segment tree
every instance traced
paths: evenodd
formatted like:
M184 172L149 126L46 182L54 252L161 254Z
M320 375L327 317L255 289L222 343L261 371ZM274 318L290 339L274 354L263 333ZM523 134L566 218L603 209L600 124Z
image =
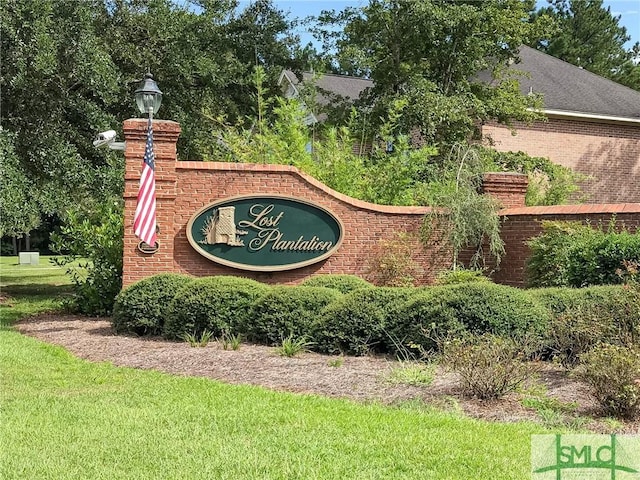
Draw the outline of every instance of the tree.
M147 69L154 74L165 96L160 117L178 121L183 126L178 151L183 157L199 158L203 145L210 143L208 119L224 116L232 122L242 121L253 111L243 89L249 80L255 58L269 70L269 87L276 85L276 71L292 64L296 41L289 33L290 24L269 0L259 0L240 12L236 0L197 0L179 4L171 0L89 0L62 2L58 0L4 0L0 17L2 61L0 65L1 121L16 162L6 167L17 187L28 190L30 205L37 205L38 215L63 215L73 205L97 203L121 194L123 159L121 154L93 147L92 140L98 132L113 128L119 130L123 119L138 115L131 94Z
M619 69L615 73L613 79L617 82L639 91L640 91L640 42L636 42L630 51L629 59L623 63Z
M620 16L615 17L611 14L610 7L604 8L602 0L548 0L549 6L539 9L534 18L545 16L551 17L555 23L555 28L550 35L544 36L534 40L530 45L544 52L561 59L567 62L608 78L614 78L619 72L622 66L630 60L630 52L625 51L624 43L630 39L624 26L619 25Z
M73 204L99 201L113 194L122 182L113 172L121 167L116 156L93 148L91 141L95 133L113 125L117 120L106 111L117 99L119 75L102 40L96 33L105 13L104 6L101 1L63 2L52 0L5 0L0 18L2 61L0 65L1 117L2 127L7 135L4 139L7 164L4 172L14 187L16 194L8 199L18 209L16 202L26 199L28 222L19 227L5 230L10 233L24 232L36 225L35 218L43 214L62 213Z
M38 206L34 198L32 185L22 169L18 158L14 151L13 136L0 129L0 176L2 180L2 187L0 191L0 238L6 235L16 237L26 233L37 227L40 221Z
M527 24L529 3L517 0L455 1L439 0L371 0L368 5L359 9L348 9L340 13L324 12L319 20L325 41L333 41L337 50L333 67L341 73L368 77L375 81L373 86L358 107L368 113L374 123L384 118L392 102L402 99L406 104L400 127L405 134L417 127L426 143L452 143L469 137L478 122L491 118L507 123L512 119L531 120L537 117L529 108L539 106L539 98L522 96L515 79L505 77L506 63L517 56L519 46L532 36L539 35L546 18ZM499 79L491 84L477 80L481 71Z
M240 11L236 0L195 0L177 5L172 0L106 0L108 5L107 30L111 33L106 38L114 62L122 74L121 105L116 113L119 119L137 115L130 100L132 88L147 68L153 73L163 93L163 104L160 117L175 120L181 124L182 131L178 144L178 153L183 158L197 159L203 157L212 141L208 134L212 122L243 123L253 112L253 105L249 98L249 89L254 65L259 64L267 73L267 88L275 92L278 75L282 69L294 66L297 38L291 34L291 25L284 13L274 8L271 0L259 0Z
M455 270L461 266L460 257L465 249L474 249L467 266L476 270L485 267L485 254L482 247L487 247L497 266L505 252L504 243L500 236L501 223L499 215L500 203L494 196L479 194L484 169L482 158L473 146L458 144L451 149L441 186L430 204L434 208L430 214L426 215L421 231L423 244L430 246L438 245L450 248L452 255L451 269Z

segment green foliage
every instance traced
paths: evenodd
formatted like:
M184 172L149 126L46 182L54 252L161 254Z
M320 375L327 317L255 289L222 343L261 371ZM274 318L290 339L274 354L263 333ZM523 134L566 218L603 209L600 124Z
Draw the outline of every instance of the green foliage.
M533 350L529 348L521 342L489 334L485 334L475 337L470 336L463 338L451 339L443 344L442 353L442 365L458 374L461 379L462 390L466 395L482 399L495 399L515 390L534 375L538 368L536 364L528 361Z
M319 275L311 277L302 282L301 286L314 287L324 287L336 290L342 293L347 293L353 290L364 288L371 288L374 286L360 277L354 275L342 274L327 274L325 275Z
M27 225L14 224L20 231L33 227L32 214L62 215L69 208L95 199L100 202L123 191L123 156L108 149L95 149L91 142L97 133L114 127L124 119L137 115L132 97L135 86L145 71L152 71L165 95L159 118L167 118L180 122L182 130L178 144L179 156L200 159L212 141L209 133L211 120L223 115L232 123L244 121L254 110L250 84L254 65L259 64L265 71L264 88L271 96L280 92L277 79L283 68L301 68L301 61L296 59L299 41L291 30L292 22L268 0L258 0L243 8L235 1L113 0L60 1L56 0L4 0L0 23L0 49L3 53L0 81L1 102L0 119L4 131L10 134L17 162L11 161L10 207L15 209L21 196L25 198ZM14 216L1 216L15 223Z
M191 347L206 347L210 341L213 335L211 331L204 329L198 336L194 333L185 333L180 336L181 339L190 344Z
M492 148L478 147L478 152L483 159L486 171L506 171L527 174L529 181L526 194L526 205L530 206L541 205L556 205L569 203L571 196L579 191L578 182L585 179L583 175L574 172L570 169L552 162L547 158L530 156L523 152L500 152Z
M338 299L326 307L313 327L313 338L315 342L315 348L319 351L327 353L339 353L359 355L364 355L373 351L384 352L388 341L386 329L390 319L394 317L399 308L415 293L417 289L405 288L377 287L379 288L355 290Z
M532 341L541 338L548 325L550 314L546 309L531 299L527 292L516 288L485 282L468 283L431 287L422 291L404 304L389 325L389 332L400 346L425 352L437 350L439 341L444 338L458 336L466 332L479 335L488 334L522 339L526 338Z
M575 222L542 222L543 233L527 242L532 252L526 267L528 285L533 286L568 286L579 287L593 285L618 284L623 282L619 272L625 261L640 262L640 233L632 234L625 229L615 232L615 224L613 220L606 230L600 225L593 227Z
M436 368L435 364L421 362L401 361L399 366L395 367L385 376L385 380L393 384L403 384L415 386L428 386L432 384L435 378L435 372Z
M296 338L292 334L287 337L282 339L280 346L276 350L279 355L287 357L293 357L303 352L307 351L309 346L312 345L305 337Z
M538 116L528 109L539 99L522 95L515 81L501 75L503 68L522 43L532 35L540 36L546 19L529 23L522 21L530 16L525 2L484 1L480 3L400 0L391 2L375 0L359 8L351 8L339 13L324 12L320 20L326 51L335 51L333 66L341 73L371 78L376 83L359 107L362 112L368 112L368 119L374 130L388 119L388 115L394 104L401 102L404 106L397 133L408 134L416 128L427 144L449 144L469 138L482 119L495 118L504 123L512 119L528 120ZM469 81L480 72L490 69L499 80L489 86Z
M304 338L309 337L312 323L316 320L323 308L343 295L335 289L320 287L306 286L286 287L273 287L254 302L250 315L251 321L247 323L247 334L251 340L262 343L277 344L287 337Z
M367 279L377 286L402 287L414 286L422 270L420 266L413 258L413 254L419 241L415 236L404 232L395 232L391 238L379 240L368 256Z
M103 0L60 2L53 0L36 0L32 1L8 0L3 2L3 13L0 19L0 50L4 53L0 73L0 89L2 96L1 122L4 130L11 134L14 153L19 162L11 162L11 168L15 168L12 185L19 178L25 191L21 194L27 197L28 217L34 214L62 214L69 208L95 200L102 201L122 191L122 157L107 150L97 150L90 144L93 136L117 123L110 108L124 97L118 97L119 89L127 87L111 57L110 50L102 30L107 14ZM31 222L20 229L34 226Z
M612 345L602 345L581 356L581 364L575 370L578 377L589 385L596 399L606 414L629 419L637 418L640 413L640 351L636 348L631 348Z
M249 279L237 277L220 276L218 277L206 277L193 280L177 291L169 306L164 325L164 335L169 338L177 339L186 333L192 333L198 335L207 328L215 336L219 336L224 332L243 332L250 319L250 312L253 302L268 290L268 286Z
M623 63L615 74L614 80L619 83L627 86L635 90L640 91L640 42L636 42L630 50L628 60Z
M2 187L0 191L0 238L6 235L17 236L28 232L37 227L40 222L39 211L32 183L25 173L15 152L14 145L14 136L0 128L0 177L2 181Z
M242 342L242 335L238 333L239 334L232 334L227 332L223 332L219 340L220 345L222 346L223 350L227 350L232 349L230 350L236 351L239 349Z
M251 128L224 125L213 128L211 136L218 139L217 145L212 145L212 154L206 158L224 159L235 162L281 164L292 165L341 193L373 203L393 205L413 205L421 202L424 188L423 176L437 152L433 147L424 146L419 148L412 147L406 136L393 136L393 119L381 126L380 132L381 142L394 145L392 153L375 144L371 153L367 157L354 154L353 147L357 142L355 132L356 116L352 117L347 126L323 128L320 141L316 139L315 127L309 127L306 122L305 110L298 100L277 98L275 102L263 98L262 81L264 73L258 67L255 78L258 106L275 103L270 115L259 114Z
M439 273L435 282L436 285L446 285L473 282L492 282L489 278L484 275L482 271L478 270L472 270L461 268L453 270L447 270Z
M596 346L602 343L617 343L621 336L607 311L601 312L599 308L595 309L588 309L575 307L566 310L562 313L554 317L549 327L546 343L552 354L564 367L569 368L575 367L583 354L590 351Z
M469 267L475 268L483 264L485 255L483 249L486 244L497 265L504 253L504 243L500 236L500 219L498 215L500 204L493 196L479 194L485 165L474 146L458 144L451 149L444 171L446 176L442 180L440 188L435 192L429 203L433 208L431 213L425 216L421 233L424 244L448 245L452 251L452 268L456 269L459 265L460 253L465 249L472 248L476 251L471 258Z
M51 235L51 249L65 255L56 259L56 264L66 266L74 286L74 296L71 306L77 312L92 315L107 315L112 311L114 300L122 286L123 219L121 204L112 201L100 205L90 211L76 210L67 212L67 220L58 233ZM79 258L88 260L85 262L77 262Z
M116 333L133 333L139 335L157 335L162 333L168 307L177 291L193 279L184 275L169 273L164 273L143 279L122 290L115 299L111 321Z
M533 39L532 45L548 54L607 78L612 78L629 57L629 52L625 52L624 45L630 38L624 26L619 25L620 17L613 15L609 7L604 8L602 0L549 0L550 5L537 11L536 17L547 16L555 21L555 29L549 31L550 35L539 38Z
M632 289L615 286L598 286L578 289L570 288L549 288L529 290L531 296L550 310L552 318L544 340L544 349L546 353L557 358L565 366L570 367L576 364L581 354L604 342L623 346L636 344L640 338L640 305Z

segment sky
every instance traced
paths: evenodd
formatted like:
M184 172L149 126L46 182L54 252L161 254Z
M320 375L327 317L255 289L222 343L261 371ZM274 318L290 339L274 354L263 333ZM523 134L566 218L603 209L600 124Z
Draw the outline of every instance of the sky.
M347 7L359 7L367 4L369 0L273 0L273 2L279 9L290 13L290 18L300 17L301 18L311 15L317 15L323 10L335 10L339 11ZM631 40L625 44L625 48L630 48L636 42L640 41L640 0L604 0L602 5L610 7L611 13L615 16L621 16L619 24L626 27L627 33L631 36ZM313 40L311 35L301 29L297 32L300 34L303 44ZM546 0L538 0L538 5L543 6L547 5ZM250 0L240 0L241 6L250 3Z

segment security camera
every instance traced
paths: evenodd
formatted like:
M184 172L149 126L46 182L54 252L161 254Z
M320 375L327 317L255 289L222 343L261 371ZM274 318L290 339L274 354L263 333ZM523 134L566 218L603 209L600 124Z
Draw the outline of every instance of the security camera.
M115 140L116 134L116 130L109 130L99 134L93 142L94 147L99 147L111 143Z
M124 142L115 142L116 134L116 130L109 130L99 134L93 142L94 147L98 148L106 145L110 148L116 150L124 150Z

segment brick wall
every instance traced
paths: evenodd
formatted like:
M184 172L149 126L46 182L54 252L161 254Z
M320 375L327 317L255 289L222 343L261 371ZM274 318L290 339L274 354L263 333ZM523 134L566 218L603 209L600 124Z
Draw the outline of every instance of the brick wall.
M291 166L208 162L180 162L175 160L175 142L180 131L178 123L154 120L154 150L156 154L156 183L159 251L154 254L144 254L137 249L138 240L133 234L133 219L146 136L146 120L132 119L124 122L126 146L124 259L123 264L123 285L128 285L137 280L161 272L170 271L202 276L223 274L245 276L269 283L295 284L314 274L347 273L365 276L372 253L381 240L393 238L395 232L407 232L413 235L413 257L423 270L418 282L427 284L449 259L423 248L417 237L424 216L430 209L423 207L399 207L376 205L356 200L334 191ZM187 241L186 224L194 213L204 206L225 198L250 194L264 195L275 194L288 196L318 204L336 215L344 224L344 240L338 251L324 261L295 270L267 273L242 271L220 265L198 254Z
M549 118L547 122L536 122L530 126L517 122L515 135L508 129L496 123L489 123L483 126L483 135L488 136L493 140L495 148L501 151L522 151L534 156L548 157L555 163L568 167L591 178L581 183L582 191L587 195L583 202L590 203L603 204L631 202L640 202L640 124L633 125L600 123L556 118Z
M529 239L538 235L542 232L541 221L579 221L596 226L601 222L607 225L612 217L615 216L617 225L624 225L632 232L640 232L640 203L632 204L605 204L571 205L543 207L524 207L503 209L500 213L503 217L501 236L505 243L506 253L497 272L492 276L496 282L515 286L523 286L525 282L524 266L530 254L530 250L526 244Z
M428 207L399 207L376 205L353 199L334 191L291 166L208 162L176 162L176 142L181 129L176 122L154 120L154 150L156 158L156 184L159 251L151 255L138 251L138 240L133 233L133 219L146 138L146 120L132 119L124 122L126 167L125 172L125 216L123 278L124 286L151 275L163 272L178 272L199 276L226 274L249 277L268 283L295 284L314 274L345 273L366 276L369 262L380 241L393 238L395 232L407 232L413 235L413 258L423 269L418 281L423 284L429 283L437 272L449 265L451 254L441 249L424 249L416 237ZM317 204L334 213L344 223L344 240L337 252L324 261L299 269L281 272L265 273L242 271L220 265L198 254L187 241L186 225L193 214L206 205L225 198L252 194L259 195L285 195ZM527 176L505 173L494 173L485 175L483 191L499 198L505 208L501 213L504 217L502 235L506 245L506 255L494 277L497 282L522 286L524 263L529 253L525 241L541 232L540 220L589 220L594 224L601 220L607 222L613 213L630 227L640 227L640 204L560 206L552 207L523 207Z

